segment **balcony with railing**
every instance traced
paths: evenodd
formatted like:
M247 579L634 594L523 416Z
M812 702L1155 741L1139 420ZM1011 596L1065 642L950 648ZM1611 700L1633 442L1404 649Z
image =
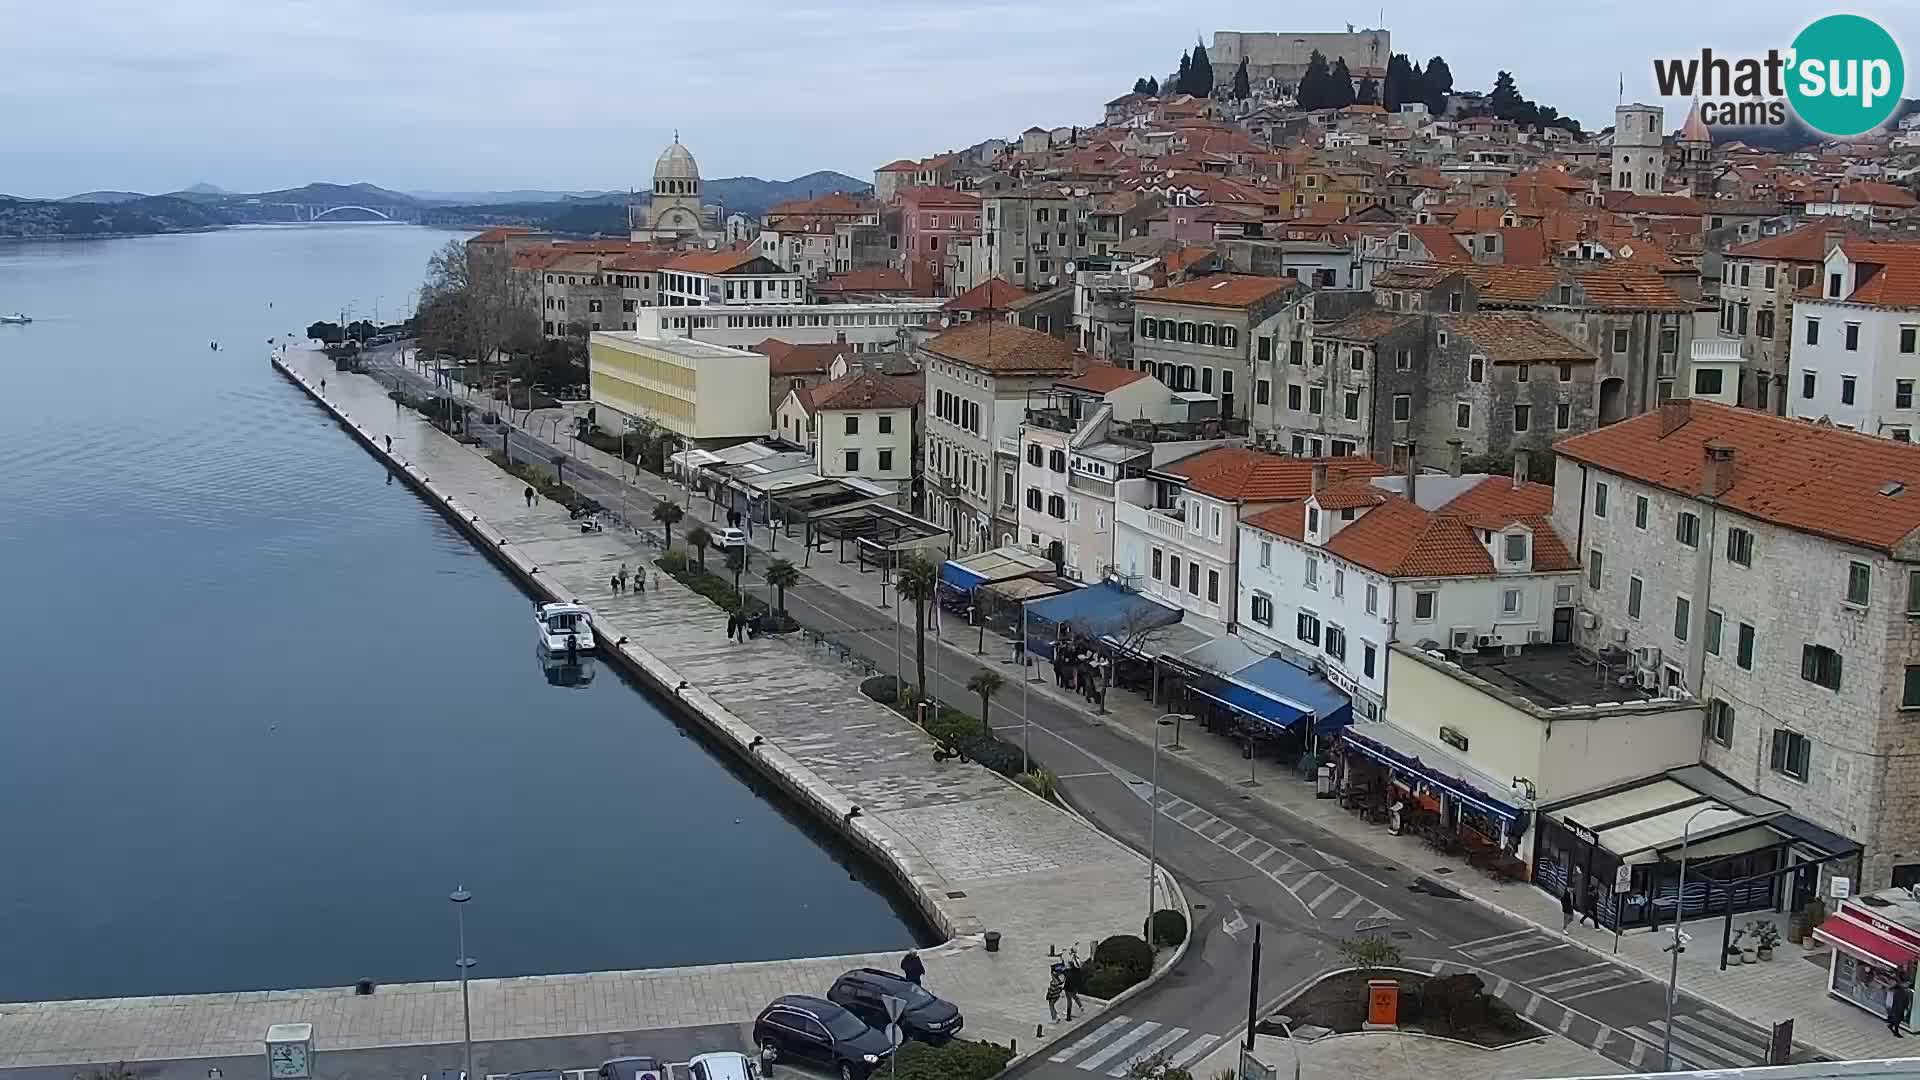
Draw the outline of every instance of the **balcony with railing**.
M1117 442L1141 446L1150 446L1157 443L1202 441L1216 439L1245 438L1250 434L1249 420L1235 417L1220 418L1216 417L1197 421L1159 422L1145 420L1117 421L1109 429L1109 438Z

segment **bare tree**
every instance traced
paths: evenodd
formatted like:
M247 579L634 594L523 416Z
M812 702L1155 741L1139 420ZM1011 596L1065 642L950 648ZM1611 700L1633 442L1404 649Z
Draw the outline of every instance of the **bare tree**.
M540 330L530 276L514 272L508 259L477 256L471 257L463 241L449 241L430 258L418 312L422 347L452 352L480 363L483 386L487 384L487 365L504 354L536 348L540 342Z
M1158 690L1157 663L1154 659L1158 651L1158 644L1170 634L1171 623L1156 621L1157 606L1137 606L1127 609L1118 625L1106 635L1113 643L1109 649L1109 661L1103 674L1098 712L1105 713L1105 696L1111 687L1119 656L1126 655L1143 657L1155 662L1154 698L1158 708ZM1174 743L1178 746L1178 730Z

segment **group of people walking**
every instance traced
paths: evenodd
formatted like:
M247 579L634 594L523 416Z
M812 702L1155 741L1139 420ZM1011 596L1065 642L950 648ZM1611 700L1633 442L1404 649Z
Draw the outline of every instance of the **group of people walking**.
M1105 689L1101 673L1108 662L1093 646L1092 642L1073 630L1070 623L1062 623L1057 633L1052 652L1052 662L1057 686L1075 691L1091 704L1099 705L1103 703Z
M613 593L619 595L628 592L630 584L633 592L645 593L647 589L647 571L643 568L634 571L630 579L627 565L623 562L612 576L610 582ZM655 584L657 589L657 571L656 573Z

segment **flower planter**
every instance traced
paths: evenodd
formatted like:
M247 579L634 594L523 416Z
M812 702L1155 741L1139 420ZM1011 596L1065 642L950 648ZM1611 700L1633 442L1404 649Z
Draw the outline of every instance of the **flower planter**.
M1771 962L1773 958L1773 948L1761 947L1756 950L1757 955L1759 960L1763 962Z

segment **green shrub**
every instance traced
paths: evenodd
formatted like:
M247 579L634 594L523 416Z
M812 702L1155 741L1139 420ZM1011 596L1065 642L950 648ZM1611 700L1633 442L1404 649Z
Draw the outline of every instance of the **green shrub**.
M1096 965L1113 965L1122 967L1132 973L1132 981L1137 982L1145 978L1151 973L1154 960L1154 950L1143 938L1131 935L1113 935L1097 944L1093 954L1093 960Z
M1162 909L1154 912L1145 929L1146 935L1155 947L1171 947L1180 945L1186 938L1188 931L1187 919L1182 912L1171 909Z
M1030 771L1019 774L1016 779L1021 785L1048 800L1055 798L1057 789L1057 778L1051 771L1041 767L1034 767Z
M1374 936L1344 939L1338 943L1337 950L1346 962L1363 973L1371 973L1381 968L1396 966L1401 963L1403 956L1400 947L1384 937Z
M891 1076L893 1070L897 1070L898 1080L987 1080L1004 1069L1013 1056L1011 1048L992 1043L956 1038L937 1045L914 1041L907 1042L897 1051L894 1066L883 1075Z
M1130 1080L1192 1080L1192 1074L1185 1069L1172 1066L1170 1057L1163 1051L1151 1055L1134 1061L1128 1068L1127 1074Z
M684 553L678 550L666 552L655 560L656 567L676 577L688 567L688 559Z
M1087 978L1085 992L1087 996L1106 1000L1110 1000L1140 981L1129 969L1116 965L1095 965Z

